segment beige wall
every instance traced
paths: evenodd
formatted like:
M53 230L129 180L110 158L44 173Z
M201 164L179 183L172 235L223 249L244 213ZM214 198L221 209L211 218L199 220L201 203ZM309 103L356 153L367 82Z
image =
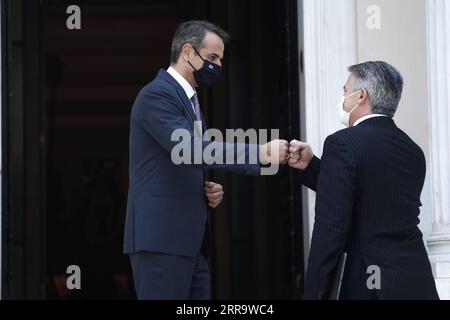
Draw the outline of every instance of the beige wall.
M393 65L402 73L405 83L403 95L395 120L398 126L420 145L429 159L428 97L427 80L426 0L356 0L356 15L357 24L356 28L357 50L356 54L358 63L370 60L383 60ZM423 205L421 219L421 228L426 240L431 230L431 199L429 179L427 174L427 179L422 196ZM367 12L368 8L373 5L378 6L380 10L380 29L370 30L366 24L373 14Z
M397 124L413 138L424 150L428 155L428 120L427 105L428 101L427 90L426 21L425 0L356 0L357 10L357 60L361 62L369 60L383 60L397 67L404 77L405 82L404 93L396 118ZM378 5L381 10L381 30L368 30L367 25L367 20L370 15L365 12L370 5Z

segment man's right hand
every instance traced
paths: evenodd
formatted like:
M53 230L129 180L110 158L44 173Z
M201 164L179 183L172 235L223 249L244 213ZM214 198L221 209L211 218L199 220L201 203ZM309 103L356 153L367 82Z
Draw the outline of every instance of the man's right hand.
M289 164L292 168L300 170L306 170L314 156L311 146L309 144L295 140L290 143L289 153L290 152L289 160Z
M289 142L284 140L274 140L270 142L261 146L260 149L260 161L262 165L277 164L286 164L289 159Z

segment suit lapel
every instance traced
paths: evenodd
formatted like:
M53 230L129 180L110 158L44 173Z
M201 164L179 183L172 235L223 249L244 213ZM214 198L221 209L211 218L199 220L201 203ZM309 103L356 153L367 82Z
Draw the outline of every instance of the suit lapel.
M177 88L177 92L182 101L190 116L192 121L196 121L196 117L193 109L192 106L191 102L186 95L186 94L182 87L178 85Z
M183 103L184 106L187 110L188 114L189 114L192 121L196 121L196 117L190 101L185 92L181 86L166 70L162 69L159 70L158 76L160 77L176 88L179 97Z
M185 92L181 87L177 87L177 90L178 94L182 100L184 105L187 109L191 119L191 123L194 130L196 132L196 136L201 137L203 136L204 128L199 128L198 126L194 126L194 124L197 120L197 118L194 112L192 105ZM202 127L204 126L204 122L202 120Z

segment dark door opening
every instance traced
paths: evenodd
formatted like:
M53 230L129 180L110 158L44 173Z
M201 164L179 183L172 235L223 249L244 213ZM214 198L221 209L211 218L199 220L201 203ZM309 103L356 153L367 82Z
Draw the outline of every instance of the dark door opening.
M68 2L40 1L13 1L8 4L8 19L17 19L11 25L9 42L11 59L9 89L15 98L9 101L8 162L8 199L6 231L5 298L96 299L134 299L131 273L127 257L122 255L122 236L128 178L128 141L130 108L139 89L154 78L159 68L166 68L169 62L171 38L179 22L191 19L206 19L225 27L232 37L225 53L223 77L213 89L199 91L209 128L229 128L280 128L281 138L290 139L300 137L299 112L297 2L292 0L278 1L269 5L254 0L144 1L81 1L82 29L77 31L67 30L66 25ZM290 169L282 168L278 176L252 178L220 172L209 172L210 179L223 184L226 194L223 205L214 213L213 220L215 254L212 260L213 297L219 299L287 299L299 297L302 289L303 257L300 190ZM66 287L66 268L71 265L78 265L82 272L82 290L69 291Z

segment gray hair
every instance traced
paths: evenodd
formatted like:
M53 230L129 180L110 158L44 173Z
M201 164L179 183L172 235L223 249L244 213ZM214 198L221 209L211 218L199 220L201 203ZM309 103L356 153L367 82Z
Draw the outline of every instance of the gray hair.
M348 69L353 80L353 92L364 89L367 91L373 113L382 114L390 117L394 116L397 110L399 102L401 98L403 87L403 79L401 75L394 67L383 61L370 61L367 62L351 66Z
M191 20L181 24L176 31L172 41L171 50L171 56L170 63L176 63L181 54L182 47L186 44L191 44L195 49L199 51L202 47L203 41L205 37L207 32L211 32L217 34L222 40L226 44L229 39L228 33L221 28L207 21L203 20Z

